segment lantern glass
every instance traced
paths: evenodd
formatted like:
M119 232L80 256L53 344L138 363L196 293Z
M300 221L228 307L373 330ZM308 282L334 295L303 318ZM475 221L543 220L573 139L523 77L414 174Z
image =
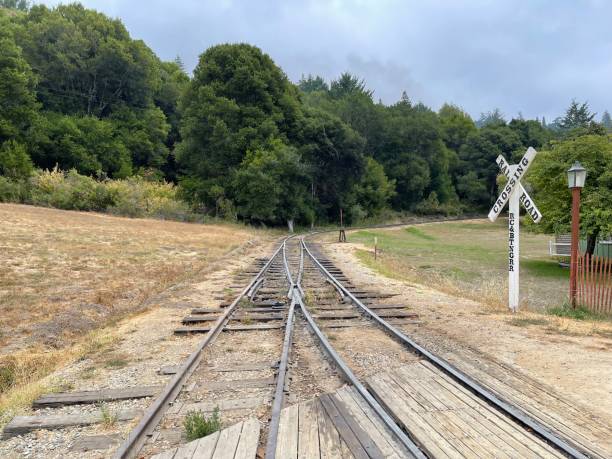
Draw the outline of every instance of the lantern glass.
M577 160L567 172L568 178L568 188L580 188L584 187L586 179L587 172Z

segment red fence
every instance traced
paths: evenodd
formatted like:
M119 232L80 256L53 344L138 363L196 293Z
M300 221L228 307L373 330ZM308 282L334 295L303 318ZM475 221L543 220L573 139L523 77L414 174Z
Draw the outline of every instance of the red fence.
M587 254L580 254L578 258L577 281L577 303L595 312L606 314L612 313L612 259L599 256L594 256Z

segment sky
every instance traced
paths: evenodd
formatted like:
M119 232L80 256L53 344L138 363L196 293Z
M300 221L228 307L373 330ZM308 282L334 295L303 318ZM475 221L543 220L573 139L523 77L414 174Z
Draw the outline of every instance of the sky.
M499 108L508 120L521 114L526 118L545 117L549 121L562 114L572 100L587 101L599 119L604 110L612 110L612 0L328 0L80 0L84 5L122 20L133 37L144 40L162 60L172 60L179 55L190 73L196 66L201 53L214 44L244 42L255 45L271 56L293 82L297 82L302 75L319 75L329 81L348 71L364 79L376 98L387 104L395 103L405 90L412 101L420 101L436 110L445 102L457 104L477 119L481 113ZM57 0L35 2L56 5Z

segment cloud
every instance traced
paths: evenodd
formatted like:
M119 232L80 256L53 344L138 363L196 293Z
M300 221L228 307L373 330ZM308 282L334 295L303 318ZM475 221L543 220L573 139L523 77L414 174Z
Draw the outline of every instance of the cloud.
M498 107L510 117L522 112L527 117L546 116L549 120L562 113L571 99L588 100L595 111L612 110L612 93L609 89L612 78L612 32L608 24L612 14L612 2L600 0L539 0L528 2L505 0L424 1L376 0L278 0L261 1L239 0L175 0L171 3L163 0L138 1L128 0L81 0L85 5L122 19L134 37L143 39L163 59L172 59L179 53L190 70L197 64L199 54L211 45L229 42L247 42L257 45L272 57L294 82L303 74L318 74L329 80L348 70L364 78L377 97L388 103L396 101L405 89L412 100L420 100L436 109L444 102L455 102L476 117L482 112Z

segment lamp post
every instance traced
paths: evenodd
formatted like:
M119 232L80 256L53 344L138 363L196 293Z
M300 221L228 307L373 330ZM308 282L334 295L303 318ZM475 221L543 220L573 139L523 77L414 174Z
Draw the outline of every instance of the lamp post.
M580 207L580 198L581 190L584 186L586 178L587 172L577 160L567 172L568 178L568 186L572 191L572 199L571 250L570 273L570 299L572 307L576 308L576 293L577 289L576 282L578 258Z

